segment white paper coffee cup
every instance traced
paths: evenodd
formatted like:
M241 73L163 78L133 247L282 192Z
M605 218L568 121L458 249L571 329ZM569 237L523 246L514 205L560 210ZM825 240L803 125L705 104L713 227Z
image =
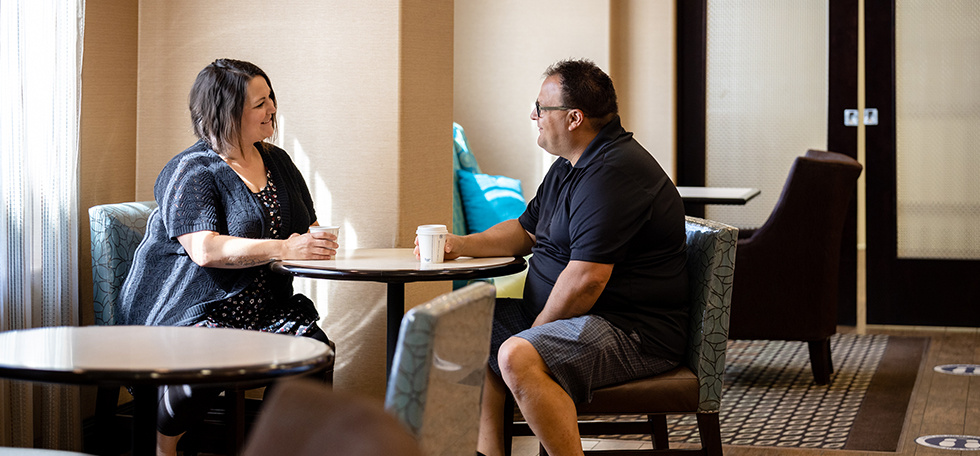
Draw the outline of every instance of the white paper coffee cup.
M310 226L309 228L310 232L324 232L332 234L339 237L339 232L340 226Z
M417 229L416 233L418 237L420 260L422 264L437 263L441 263L444 261L445 247L448 231L446 225L420 225Z

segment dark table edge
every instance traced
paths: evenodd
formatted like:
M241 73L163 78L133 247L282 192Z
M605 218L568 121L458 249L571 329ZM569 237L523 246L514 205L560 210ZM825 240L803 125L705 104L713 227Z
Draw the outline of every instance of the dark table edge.
M236 385L247 386L251 384L264 384L274 379L325 371L333 366L334 353L330 351L320 356L299 362L285 365L260 367L244 366L231 368L178 370L159 373L134 373L130 371L104 370L71 371L59 370L44 370L25 367L15 367L0 365L0 378L21 381L83 385L122 386L184 384L207 385Z
M389 283L403 283L429 281L467 280L503 276L517 273L522 271L527 267L524 257L516 256L511 262L502 264L485 266L469 269L462 273L459 269L431 270L405 270L389 271L367 270L339 270L314 268L292 265L284 265L281 261L276 261L270 264L272 271L282 274L288 274L301 277L353 281L371 281Z

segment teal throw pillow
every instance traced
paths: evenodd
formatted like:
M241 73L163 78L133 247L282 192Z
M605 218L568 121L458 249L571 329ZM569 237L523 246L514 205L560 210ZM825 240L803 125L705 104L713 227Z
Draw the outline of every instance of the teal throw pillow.
M506 220L518 218L524 211L526 207L526 202L523 196L520 180L504 176L495 176L470 172L465 170L457 170L457 178L465 215L467 229L469 233L481 232L498 223Z
M454 122L453 125L454 151L454 169L463 169L475 173L480 173L481 171L475 156L470 149L464 130L460 125Z

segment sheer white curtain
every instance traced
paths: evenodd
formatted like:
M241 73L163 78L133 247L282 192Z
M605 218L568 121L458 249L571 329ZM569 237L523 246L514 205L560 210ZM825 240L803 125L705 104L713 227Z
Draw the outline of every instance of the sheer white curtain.
M0 167L0 196L4 212L0 227L0 330L77 324L78 292L78 164L80 95L84 13L84 0L1 0L0 5ZM76 449L80 443L78 388L0 381L0 446L33 447L36 443L45 448ZM52 347L36 347L48 351Z

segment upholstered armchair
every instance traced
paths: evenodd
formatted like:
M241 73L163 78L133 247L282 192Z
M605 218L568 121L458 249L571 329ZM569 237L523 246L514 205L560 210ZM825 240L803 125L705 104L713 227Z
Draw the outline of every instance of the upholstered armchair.
M687 270L690 282L690 326L686 360L677 368L662 374L595 389L591 403L577 405L580 433L584 435L627 434L651 435L654 445L652 450L614 450L585 452L607 454L699 454L707 456L720 456L722 452L719 416L727 347L731 297L736 254L737 228L713 221L688 216L686 220L687 244ZM699 449L669 449L666 415L696 414L701 444ZM504 412L505 452L510 455L512 435L531 435L526 423L513 423L513 399L509 398ZM607 421L585 420L582 415L644 415L647 419L635 421ZM541 455L548 454L541 448Z
M278 383L265 400L258 418L250 434L243 456L287 455L292 456L321 456L326 454L368 456L423 456L416 439L401 422L389 414L372 398L362 397L353 393L337 392L322 383L308 379L290 379Z
M156 201L143 201L93 206L89 210L94 291L93 304L96 325L114 325L120 290L131 265L136 248L144 236L149 215L157 206Z
M735 270L730 335L732 339L807 341L813 374L817 384L827 384L833 371L830 349L830 336L836 333L840 252L844 224L862 167L855 159L838 153L810 150L804 156L796 158L778 201L767 221L748 237L738 241L739 267Z
M158 205L153 201L142 201L100 205L89 208L91 244L91 254L93 273L93 308L96 325L115 325L120 291L130 268L135 251L144 236L149 216ZM122 445L117 436L116 413L120 392L119 387L98 387L97 394L95 416L95 443L92 449L100 454L107 454L113 450L113 445Z

